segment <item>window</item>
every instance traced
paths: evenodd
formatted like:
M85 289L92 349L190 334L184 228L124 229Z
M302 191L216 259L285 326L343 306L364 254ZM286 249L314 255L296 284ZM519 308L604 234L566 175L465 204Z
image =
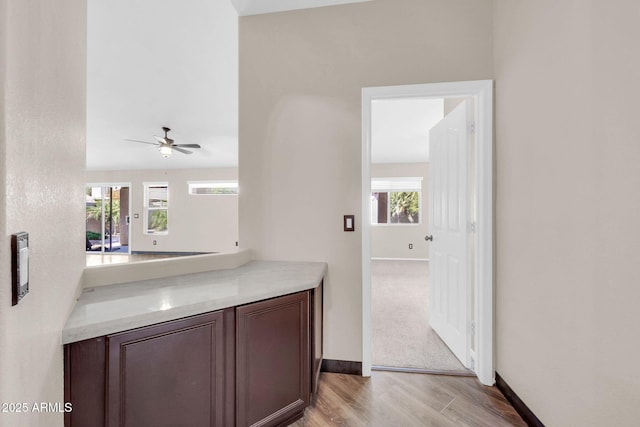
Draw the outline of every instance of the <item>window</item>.
M168 183L154 183L152 184L145 184L145 234L168 234Z
M188 184L188 191L190 195L238 195L238 181L190 181Z
M402 178L373 178L372 183L371 206L371 224L419 224L421 217L421 191L422 177L404 177Z

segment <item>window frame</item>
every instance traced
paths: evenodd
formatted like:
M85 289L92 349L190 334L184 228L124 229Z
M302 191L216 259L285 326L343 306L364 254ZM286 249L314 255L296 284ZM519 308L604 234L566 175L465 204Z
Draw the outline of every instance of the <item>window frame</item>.
M169 235L169 229L168 225L169 221L170 195L169 182L143 182L144 190L144 223L143 234L148 235ZM167 221L167 225L166 230L158 231L153 231L149 229L149 214L153 211L166 211ZM149 199L150 201L149 193L150 189L156 187L166 187L166 207L153 207L149 206Z
M423 224L423 190L422 185L423 177L371 177L371 184L370 222L370 226L418 226ZM418 221L413 223L391 222L391 193L401 193L403 192L414 193L418 193ZM387 193L387 222L382 223L373 221L374 205L373 200L373 193Z
M189 196L237 196L239 192L238 180L200 180L198 181L187 181L187 192ZM223 189L227 188L234 189L234 192L226 193L196 193L192 192L192 188L210 188L214 189L216 188Z

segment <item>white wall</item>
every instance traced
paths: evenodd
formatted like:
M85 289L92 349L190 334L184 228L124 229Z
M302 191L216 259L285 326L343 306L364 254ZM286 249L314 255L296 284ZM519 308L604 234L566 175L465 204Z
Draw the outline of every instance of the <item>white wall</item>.
M131 218L130 251L181 252L227 252L235 250L238 239L238 197L233 195L205 196L188 195L188 181L225 180L237 180L237 168L221 168L217 169L180 169L125 171L88 171L86 177L88 183L131 183L131 199L130 214ZM169 233L165 235L159 234L148 235L144 233L144 182L169 182ZM134 218L134 214L138 214L139 218ZM153 245L154 239L158 244Z
M322 260L329 264L325 287L325 357L330 359L360 361L362 336L361 220L369 214L361 212L361 91L362 87L492 78L492 2L488 0L378 0L370 2L240 18L240 235L240 246L254 249L257 259ZM342 232L344 214L356 214L356 232Z
M83 238L84 218L83 188L85 156L85 128L86 6L84 0L65 0L53 2L46 0L0 0L0 64L2 100L0 114L0 312L0 402L63 402L63 352L61 342L61 332L79 289L84 260ZM18 306L11 306L10 235L19 231L28 231L30 248L30 291ZM62 426L63 413L36 413L20 414L0 413L0 426Z
M497 191L496 195L497 263L496 316L497 370L547 427L584 426L637 426L640 397L640 365L636 362L640 349L640 220L640 146L638 135L640 56L638 52L640 5L636 0L553 0L531 1L495 0L496 149Z
M241 245L254 248L261 259L321 259L329 262L326 292L326 358L360 360L361 319L360 246L360 88L367 86L496 78L496 363L499 372L547 426L636 426L640 371L635 359L640 350L639 221L640 153L636 123L640 68L636 43L640 36L638 4L631 0L545 0L534 2L503 0L487 1L465 0L380 0L347 6L241 18L240 197ZM83 244L85 6L83 1L0 0L0 72L3 80L0 143L0 345L0 401L62 401L62 349L59 336L77 291L84 261ZM9 233L28 230L31 240L31 291L19 306L10 307ZM1 425L22 426L62 425L62 414L0 415ZM356 213L356 233L342 233L342 214Z
M422 177L420 224L411 224L371 225L371 252L373 258L427 259L429 244L424 238L428 233L428 163L397 163L393 164L371 164L371 177ZM409 249L409 243L413 244L413 249Z

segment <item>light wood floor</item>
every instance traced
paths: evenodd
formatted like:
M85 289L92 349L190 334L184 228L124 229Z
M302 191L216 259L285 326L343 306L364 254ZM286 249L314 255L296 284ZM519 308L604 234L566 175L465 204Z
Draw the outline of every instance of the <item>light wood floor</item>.
M502 395L495 387L487 387L480 384L476 378L393 372L374 371L371 378L364 378L360 376L328 373L322 373L318 392L311 406L306 410L304 418L289 427L314 427L343 426L365 427L426 426L430 427L447 426L484 426L488 427L509 426L527 426L524 422Z

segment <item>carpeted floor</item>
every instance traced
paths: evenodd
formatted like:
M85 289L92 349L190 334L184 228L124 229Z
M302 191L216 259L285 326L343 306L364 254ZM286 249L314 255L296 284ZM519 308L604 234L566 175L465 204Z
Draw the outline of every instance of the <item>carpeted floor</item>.
M400 261L372 260L373 365L390 367L411 368L428 370L465 371L464 367L434 331L428 326L428 294L427 289L428 261Z

